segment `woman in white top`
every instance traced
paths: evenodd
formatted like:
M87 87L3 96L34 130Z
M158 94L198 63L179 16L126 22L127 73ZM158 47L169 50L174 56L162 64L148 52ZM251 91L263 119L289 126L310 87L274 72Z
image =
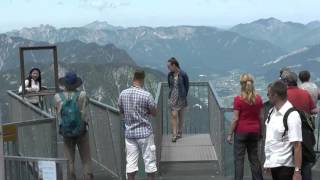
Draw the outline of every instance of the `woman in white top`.
M32 68L30 71L28 76L25 81L25 91L28 93L33 93L40 92L41 88L41 73L40 69L36 68ZM26 99L30 102L30 103L36 106L39 106L39 96L31 96ZM22 93L22 86L20 86L19 91L19 93Z

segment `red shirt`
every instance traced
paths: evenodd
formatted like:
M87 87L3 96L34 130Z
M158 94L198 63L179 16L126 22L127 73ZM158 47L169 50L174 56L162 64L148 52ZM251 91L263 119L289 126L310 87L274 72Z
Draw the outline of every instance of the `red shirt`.
M311 113L312 110L316 108L315 104L312 99L312 98L308 92L295 86L288 86L287 93L288 99L292 104L292 105L301 111L303 111L307 113Z
M263 102L261 97L257 94L255 104L250 104L244 100L239 96L234 97L234 110L238 110L239 114L237 126L235 130L236 133L260 133L260 113L263 106Z

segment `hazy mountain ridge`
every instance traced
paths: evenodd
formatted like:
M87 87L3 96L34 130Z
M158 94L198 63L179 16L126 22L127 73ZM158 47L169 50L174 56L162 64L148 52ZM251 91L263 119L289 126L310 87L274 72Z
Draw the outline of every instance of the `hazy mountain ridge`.
M274 76L270 76L275 74L278 75L279 73L279 68L282 67L288 67L297 72L301 71L302 70L308 70L312 73L313 79L313 80L318 81L320 82L320 71L319 73L320 65L320 44L317 45L311 46L309 46L296 51L294 51L275 60L265 64L261 67L262 71L260 71L264 73L264 76L270 79L272 77L274 78Z
M277 46L289 51L301 48L305 46L320 44L320 21L313 21L309 23L305 24L292 22L284 22L280 20L273 18L266 19L261 19L250 23L240 24L233 27L229 30L238 33L246 37L254 39L266 40L272 43Z
M257 82L257 88L264 92L268 83L278 78L280 68L286 66L298 71L304 69L308 69L312 72L313 76L318 76L317 72L318 66L316 50L313 52L309 49L316 49L317 45L311 46L303 46L293 50L286 51L272 44L269 39L261 40L260 36L257 41L241 35L237 33L218 29L213 27L197 26L184 26L162 27L155 28L147 27L122 28L114 30L99 28L87 28L83 27L65 28L58 29L51 26L46 27L39 28L26 28L22 31L10 32L6 34L11 35L15 35L41 41L48 41L59 44L69 42L71 46L78 43L87 46L97 46L96 43L102 46L107 43L112 43L128 52L139 65L146 66L166 72L166 60L172 56L176 56L181 63L182 69L186 70L190 76L192 80L206 80L217 81L212 84L218 84L218 93L222 92L222 96L231 97L237 92L238 79L241 73L246 71L255 75L262 82ZM270 19L262 19L255 22L267 33L279 31L283 33L292 32L297 37L301 35L300 31L307 29L306 33L310 33L310 37L315 37L320 26L320 22L314 21L305 25L300 23L286 22L284 23L276 19L272 18ZM101 89L96 92L92 92L98 99L102 93ZM85 54L89 52L85 48L81 48ZM93 56L99 56L96 51ZM78 62L86 62L85 57L84 60ZM71 56L66 59L73 59ZM309 40L304 38L306 42Z
M82 27L89 29L100 30L116 30L123 29L123 27L119 26L114 26L105 21L95 21L93 22L88 24Z
M126 52L111 44L101 46L94 43L84 43L78 40L73 41L57 43L58 53L58 58L60 66L59 71L59 76L63 76L67 70L75 70L85 81L84 87L90 96L98 100L106 103L115 106L120 91L130 86L134 70L140 68ZM19 59L19 46L30 46L47 45L50 43L33 41L20 38L12 37L5 35L0 35L0 79L2 83L0 90L1 93L0 98L2 112L5 112L6 104L9 100L5 90L14 89L18 89L20 84ZM44 80L43 85L51 87L53 83L52 51L33 51L25 53L25 69L26 75L31 67L39 67L42 71L42 75ZM146 88L155 94L159 82L166 80L164 74L155 70L144 68L147 73L146 84Z
M17 37L10 37L6 35L2 34L0 34L0 72L4 69L13 68L14 66L14 68L18 67L19 61L19 47L23 46L27 46L44 45L45 43L40 42L36 42L29 40L24 39ZM34 57L33 61L36 62L38 61Z
M83 85L80 89L84 88L90 97L95 99L99 101L110 105L116 107L119 94L122 90L127 88L131 86L132 82L132 78L133 74L136 69L140 69L140 67L131 65L116 64L112 63L106 64L80 63L59 63L59 77L63 76L65 72L71 70L76 72L84 81ZM8 95L6 94L6 90L16 90L20 85L20 74L19 69L12 69L0 72L0 81L2 82L2 86L0 88L1 93L0 97L2 109L7 109ZM146 74L145 84L145 88L155 95L157 90L158 84L159 82L164 81L166 76L160 72L145 68ZM54 87L53 78L53 65L42 64L38 64L38 66L42 71L43 82L43 86Z
M57 43L58 52L58 56L59 62L71 63L80 62L90 62L96 64L101 64L114 63L130 65L136 65L132 58L123 50L118 48L112 44L108 44L103 46L100 46L94 43L84 43L78 40L71 40L73 41ZM15 68L19 67L19 47L24 46L36 46L47 45L50 43L33 41L15 37L10 37L6 35L0 33L0 71L7 69ZM25 62L39 63L52 62L52 53L49 51L27 51L25 54Z
M196 77L200 74L209 74L216 70L221 73L236 68L242 68L247 71L255 69L259 65L269 61L285 53L286 52L266 41L256 40L249 39L235 33L211 27L199 26L200 27L190 26L158 27L159 28L143 27L127 28L115 30L94 30L81 27L75 28L65 28L57 29L48 25L48 28L43 27L35 28L25 28L20 31L7 32L11 36L17 36L39 41L46 41L52 43L75 40L79 40L88 43L94 42L100 44L112 43L121 48L126 50L137 63L144 66L155 68L159 68L164 72L166 67L166 60L172 56L177 57L182 63L183 69L188 69L191 74Z

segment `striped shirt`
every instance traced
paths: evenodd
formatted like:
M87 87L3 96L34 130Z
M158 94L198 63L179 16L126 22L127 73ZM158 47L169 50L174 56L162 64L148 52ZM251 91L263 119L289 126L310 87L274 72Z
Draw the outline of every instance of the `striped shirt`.
M125 134L126 138L132 139L136 139L145 138L149 136L153 133L152 126L150 122L151 118L151 113L156 107L155 101L150 93L141 88L135 87L131 87L123 91L122 91L119 97L118 103L120 110L123 115L125 127Z

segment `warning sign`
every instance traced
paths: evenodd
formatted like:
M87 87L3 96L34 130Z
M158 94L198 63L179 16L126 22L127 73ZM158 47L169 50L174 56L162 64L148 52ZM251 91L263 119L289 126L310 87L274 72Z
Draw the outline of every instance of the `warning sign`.
M17 126L15 125L4 125L2 126L3 132L3 140L6 141L15 141L17 137Z

